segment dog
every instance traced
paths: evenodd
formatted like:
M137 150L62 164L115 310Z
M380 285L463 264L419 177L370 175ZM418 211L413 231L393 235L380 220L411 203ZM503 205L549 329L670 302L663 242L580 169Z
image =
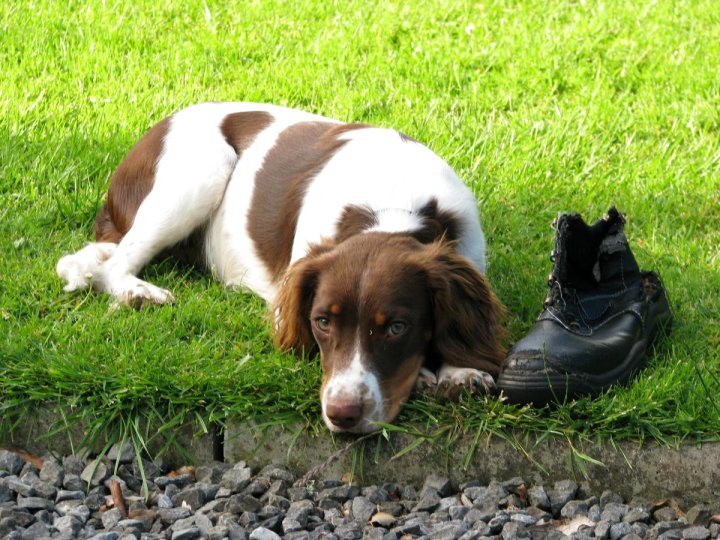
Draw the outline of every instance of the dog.
M247 103L205 103L186 108L159 122L140 139L115 171L94 225L95 242L59 261L56 269L67 291L92 288L131 306L174 303L172 293L136 277L143 267L162 252L181 244L195 255L227 286L249 289L266 300L270 307L276 345L304 356L319 348L323 377L320 393L323 419L330 431L362 433L378 430L377 422L392 422L415 387L454 399L464 391L491 392L503 358L501 317L504 309L485 278L485 242L473 193L441 158L419 142L395 130L342 122L279 106Z

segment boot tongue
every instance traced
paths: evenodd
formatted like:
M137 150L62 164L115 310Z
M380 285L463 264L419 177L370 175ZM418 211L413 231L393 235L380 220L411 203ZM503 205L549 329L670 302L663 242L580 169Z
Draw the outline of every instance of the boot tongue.
M634 281L639 274L639 269L630 249L623 231L625 221L613 206L604 218L597 220L592 226L588 226L579 214L564 214L558 218L556 239L554 277L565 287L569 287L581 291L615 292L624 289L628 281Z

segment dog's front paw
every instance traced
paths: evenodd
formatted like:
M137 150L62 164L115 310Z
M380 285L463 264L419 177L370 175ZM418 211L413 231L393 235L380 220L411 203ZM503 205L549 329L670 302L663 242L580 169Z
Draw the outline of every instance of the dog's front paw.
M438 382L436 375L430 370L422 366L415 383L414 392L419 394L426 393L430 393L434 394L437 388Z
M171 304L175 302L174 297L171 292L141 280L133 277L129 277L124 280L123 286L116 291L113 292L118 304L128 306L138 310L145 304Z
M443 365L438 373L437 394L438 396L452 401L456 401L461 397L465 390L474 395L489 394L495 393L496 389L495 381L491 375L483 371L471 368L462 368L451 366Z

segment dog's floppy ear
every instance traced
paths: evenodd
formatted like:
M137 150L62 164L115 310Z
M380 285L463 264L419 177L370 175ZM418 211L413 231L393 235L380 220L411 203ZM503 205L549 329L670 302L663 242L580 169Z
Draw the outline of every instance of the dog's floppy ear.
M272 327L275 344L280 349L286 351L292 351L299 354L310 354L317 348L311 328L309 317L319 277L323 267L323 255L332 249L332 244L324 243L312 247L307 256L292 264L287 270L273 305L272 314L274 319Z
M503 344L506 334L501 322L505 309L483 277L467 258L459 255L444 242L437 242L428 246L429 255L426 268L432 301L434 322L433 339L433 351L441 361L453 366L475 368L495 375L499 373L505 352Z

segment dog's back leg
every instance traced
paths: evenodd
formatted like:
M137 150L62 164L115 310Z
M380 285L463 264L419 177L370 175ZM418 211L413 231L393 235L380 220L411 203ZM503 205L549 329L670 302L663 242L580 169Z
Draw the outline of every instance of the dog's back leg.
M165 120L147 133L125 159L112 179L107 202L99 214L96 223L96 240L110 240L93 244L73 255L63 257L57 265L58 274L67 281L66 290L90 287L108 293L124 304L137 305L145 302L161 304L175 300L170 292L137 278L137 274L149 261L163 250L180 242L206 223L220 204L230 177L238 159L237 153L227 142L216 125L193 126L187 121L176 126Z

